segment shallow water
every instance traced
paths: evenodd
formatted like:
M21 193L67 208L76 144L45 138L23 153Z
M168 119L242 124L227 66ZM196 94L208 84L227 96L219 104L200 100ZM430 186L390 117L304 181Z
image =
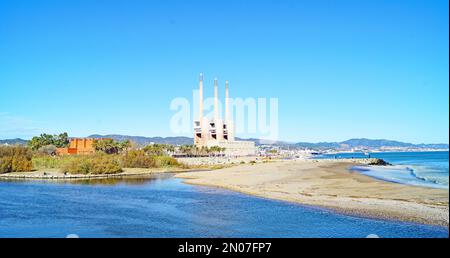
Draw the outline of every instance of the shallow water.
M380 158L394 165L395 166L378 166L362 167L358 166L354 167L354 170L366 175L374 177L379 179L398 183L428 187L449 189L449 151L436 151L434 152L396 152L370 153L370 157L376 158ZM317 158L367 158L368 156L363 153L341 153L337 154L332 154L322 155Z
M0 181L0 237L64 237L70 234L76 234L81 237L365 237L370 234L376 234L381 237L448 237L448 228L348 216L321 209L284 202L249 196L225 190L184 184L178 179L163 176L155 178L122 180L118 179L87 181L54 182L36 181Z

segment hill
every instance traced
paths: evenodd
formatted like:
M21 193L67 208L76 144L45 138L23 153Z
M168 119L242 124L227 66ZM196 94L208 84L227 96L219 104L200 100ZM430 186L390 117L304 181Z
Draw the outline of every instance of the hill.
M117 135L119 134L102 135L95 134L93 135L88 136L88 138L110 138L119 141L129 140L135 143L140 146L144 146L153 143L163 144L182 145L188 145L193 144L193 138L180 136L174 137L149 137L139 136Z
M314 143L300 142L295 144L297 147L313 149L341 149L345 150L355 148L368 149L391 148L401 148L424 149L448 149L450 145L446 144L415 144L397 141L381 139L355 138L340 142L324 142Z
M13 139L8 139L0 140L0 145L26 145L28 141L23 139L17 138Z

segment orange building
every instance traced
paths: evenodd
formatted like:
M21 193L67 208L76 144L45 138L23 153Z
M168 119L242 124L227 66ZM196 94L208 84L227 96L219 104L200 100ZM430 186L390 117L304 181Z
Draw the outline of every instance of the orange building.
M88 138L72 138L71 140L70 138L70 143L68 148L57 148L57 154L60 155L81 154L91 154L95 152L95 148L94 148L93 144L96 139Z

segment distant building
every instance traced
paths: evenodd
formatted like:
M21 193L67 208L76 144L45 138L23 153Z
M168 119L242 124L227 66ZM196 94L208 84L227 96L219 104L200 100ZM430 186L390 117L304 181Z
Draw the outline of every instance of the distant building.
M95 152L94 144L93 144L96 139L90 138L71 138L70 141L69 147L65 148L57 148L57 151L56 151L58 155L64 155L79 154L83 155L84 154L91 154Z
M234 125L229 116L229 102L228 81L226 81L225 102L225 119L221 119L219 116L218 105L218 82L216 78L214 81L214 116L211 120L203 116L203 75L200 73L199 84L199 119L194 122L194 144L198 147L208 147L217 146L225 148L224 154L228 156L243 156L254 155L256 154L255 143L251 141L236 141L234 134Z

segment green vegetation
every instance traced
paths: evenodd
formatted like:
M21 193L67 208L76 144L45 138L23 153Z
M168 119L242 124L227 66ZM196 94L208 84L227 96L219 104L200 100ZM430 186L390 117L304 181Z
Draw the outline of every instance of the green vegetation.
M214 156L222 154L226 149L218 146L213 146L209 147L203 146L199 148L194 145L182 145L179 149L179 151L187 155L188 156Z
M39 152L34 154L32 160L33 164L33 168L38 170L41 169L59 169L63 167L66 164L74 160L77 156L73 155L57 156L48 155Z
M28 146L33 150L38 150L43 147L45 146L52 145L56 148L62 148L67 147L69 143L68 134L65 132L58 135L53 135L44 133L39 136L34 137L28 142Z
M46 155L52 155L52 156L56 155L56 153L57 147L53 145L47 145L40 147L38 150L39 153Z
M169 156L160 156L148 154L145 150L130 150L122 156L122 162L123 167L134 168L150 168L171 167L180 166L181 164L175 159Z
M210 166L210 169L214 170L221 169L227 167L226 165L220 164L217 164Z
M124 167L133 168L148 168L155 167L155 160L151 157L143 150L130 150L122 156L122 164Z
M44 134L34 137L29 141L28 146L0 147L0 173L20 171L31 171L34 169L57 169L65 173L78 174L112 174L122 172L124 167L129 168L142 168L187 167L169 155L175 152L175 146L165 144L155 144L149 145L142 149L132 149L132 143L127 140L122 142L118 142L111 139L99 139L94 141L93 146L96 150L96 153L89 155L64 155L60 156L56 155L56 149L60 147L66 147L69 142L67 133L56 135Z
M107 154L117 154L125 150L127 150L132 147L131 141L127 140L120 142L115 141L112 139L99 139L94 141L93 146L96 150L97 151L103 152Z
M147 153L147 154L155 156L160 156L169 155L169 154L174 152L175 151L175 147L173 145L165 144L150 144L152 145L148 145L142 149Z
M32 152L28 148L21 146L0 146L0 173L15 172L31 171L33 169L32 160Z
M175 159L171 157L167 156L154 156L151 158L153 158L155 162L155 166L158 167L171 167L180 166L181 164Z
M108 155L99 153L92 155L82 155L72 156L70 161L62 166L62 171L73 174L113 174L122 172L122 168L119 160L116 155Z

